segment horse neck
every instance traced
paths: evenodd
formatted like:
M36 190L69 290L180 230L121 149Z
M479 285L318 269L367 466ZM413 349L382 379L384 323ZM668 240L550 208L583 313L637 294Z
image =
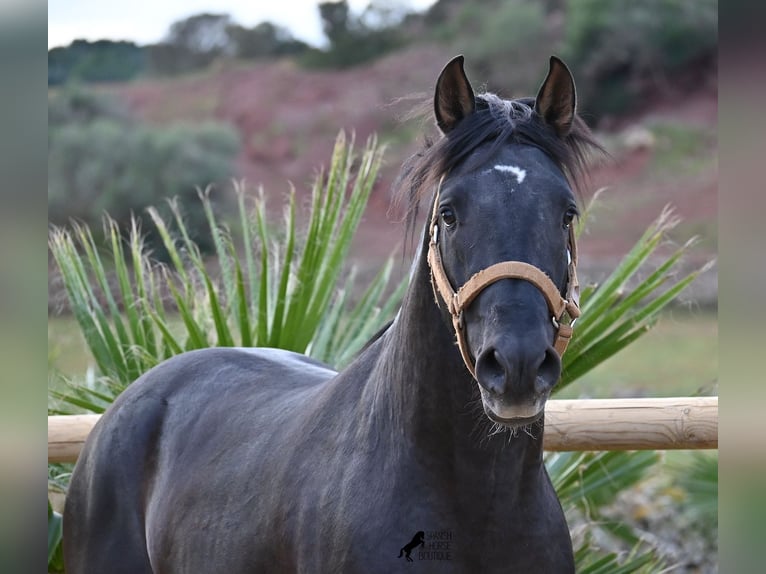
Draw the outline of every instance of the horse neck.
M484 414L477 386L464 364L456 344L451 325L436 304L425 254L428 246L425 242L415 264L409 287L399 314L390 328L371 350L377 357L363 397L363 404L374 405L368 412L378 433L386 426L395 439L407 444L429 456L460 461L468 467L486 470L488 464L493 467L508 466L507 470L516 473L521 469L538 473L542 465L542 425L534 427L534 437L519 430L514 437L507 431L490 436L492 425Z

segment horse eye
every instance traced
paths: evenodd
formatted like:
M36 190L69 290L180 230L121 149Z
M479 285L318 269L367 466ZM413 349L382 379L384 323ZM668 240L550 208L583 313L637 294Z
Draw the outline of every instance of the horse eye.
M442 207L440 210L440 215L442 220L446 226L450 227L456 223L456 217L454 211L449 207Z
M574 219L578 214L577 210L573 208L569 208L564 216L563 223L564 229L568 229L572 223Z

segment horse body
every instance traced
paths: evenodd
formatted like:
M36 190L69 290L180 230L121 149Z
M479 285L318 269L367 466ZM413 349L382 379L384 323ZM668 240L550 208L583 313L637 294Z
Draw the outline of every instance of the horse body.
M73 482L67 503L67 517L78 514L78 500L89 499L86 519L92 523L87 539L78 539L75 529L67 530L67 555L74 572L164 572L214 571L227 572L392 572L396 569L395 551L414 526L457 533L451 562L422 562L436 572L509 570L507 545L524 543L530 557L552 552L552 539L565 540L561 555L566 556L568 538L558 502L542 465L539 427L534 438L524 434L513 438L513 450L502 435L477 449L477 443L485 439L476 429L475 396L458 355L446 362L434 352L452 341L446 326L428 338L420 328L398 321L341 375L293 353L268 349L207 349L183 354L158 366L127 388L98 427L77 463L89 480ZM422 369L402 372L404 354L423 352ZM409 304L434 309L432 292L410 298ZM518 572L539 571L540 562L513 569ZM437 376L444 386L414 384ZM565 536L551 536L552 521ZM402 381L398 393L388 392L395 381ZM90 460L99 451L108 452L110 457ZM519 459L531 459L534 464L521 464ZM393 418L398 424L380 425Z
M67 499L64 544L68 572L162 573L179 572L395 572L403 567L396 554L415 531L451 531L450 559L419 560L418 571L552 573L574 572L571 543L564 516L542 461L542 406L561 369L551 345L554 333L543 297L524 281L506 280L490 285L464 313L469 351L476 359L477 385L458 352L443 302L435 298L426 253L433 238L424 232L404 303L392 325L341 373L299 354L271 349L208 349L182 354L157 366L127 388L92 431L75 469ZM498 148L477 145L466 160L455 166L435 202L445 202L459 214L463 232L442 213L442 254L450 281L460 284L479 269L504 258L522 259L544 270L563 291L566 280L566 239L558 214L568 206L567 183L545 152L532 146L524 152L515 144ZM515 190L522 170L528 183L556 189L540 208L555 211L554 245L547 250L533 247L543 242L545 222L529 216L528 205L541 200ZM507 226L489 188L505 188L513 225L505 242L493 236ZM437 108L437 120L446 134L459 112ZM465 189L475 187L476 211L465 206ZM503 423L491 435L482 408L493 421ZM476 249L476 242L486 233L489 250Z

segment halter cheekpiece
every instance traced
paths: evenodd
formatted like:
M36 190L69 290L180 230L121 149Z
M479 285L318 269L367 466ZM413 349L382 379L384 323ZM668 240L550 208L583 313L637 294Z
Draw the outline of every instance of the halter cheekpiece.
M533 265L519 261L505 261L497 263L479 271L472 276L455 292L443 267L439 246L438 208L441 186L445 176L441 177L437 189L430 224L430 239L427 259L431 270L431 280L434 292L439 294L445 303L450 314L462 357L469 371L476 378L474 361L467 346L463 312L480 293L483 289L502 279L521 279L529 282L539 289L545 298L556 333L554 339L554 347L559 356L563 355L572 336L575 320L580 316L579 299L579 285L576 273L577 255L575 235L572 224L569 228L568 278L565 298L561 296L559 290L545 272Z

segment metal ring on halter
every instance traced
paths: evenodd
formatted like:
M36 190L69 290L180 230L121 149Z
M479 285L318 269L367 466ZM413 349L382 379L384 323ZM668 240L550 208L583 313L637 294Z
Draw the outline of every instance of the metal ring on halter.
M557 320L555 316L551 316L551 320L555 328L558 329L560 328L560 324L559 320ZM576 322L578 318L574 318L567 324L571 327L573 327Z

